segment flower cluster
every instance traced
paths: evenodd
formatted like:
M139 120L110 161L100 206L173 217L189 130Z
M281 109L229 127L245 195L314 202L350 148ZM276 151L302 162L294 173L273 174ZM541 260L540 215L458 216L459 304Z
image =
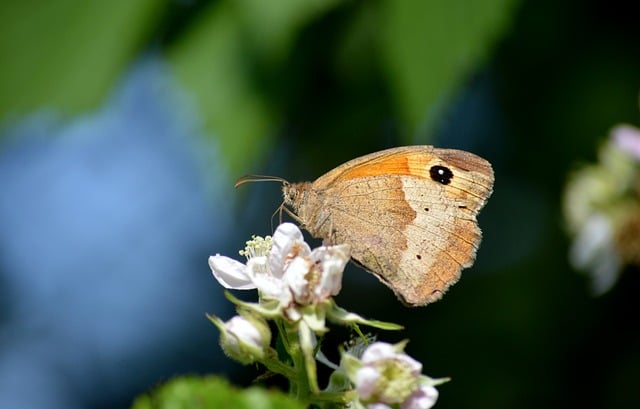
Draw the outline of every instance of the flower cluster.
M339 308L331 298L341 290L342 273L349 258L349 247L345 245L323 246L312 250L304 240L301 231L292 223L284 223L278 227L272 237L254 237L241 254L247 257L247 263L242 263L227 257L217 255L209 257L209 264L214 276L224 288L241 290L258 289L259 298L257 303L242 302L227 292L227 296L237 307L238 315L225 322L214 316L208 316L221 332L220 342L225 354L242 363L262 363L269 371L285 376L290 382L291 393L302 400L319 407L350 406L355 408L382 409L394 407L424 409L430 408L436 401L438 393L434 386L441 382L421 375L422 365L403 352L404 344L392 345L380 342L371 343L359 330L358 324L388 330L402 329L399 325L366 319ZM350 326L361 336L359 346L342 352L340 366L329 362L319 348L320 338L328 331L326 320L337 324ZM316 362L323 362L335 370L325 390L319 388L316 372ZM280 343L288 356L284 357L271 346L272 336L268 321L273 321Z
M640 266L640 129L627 125L620 125L613 129L609 138L599 150L599 163L582 167L570 177L565 191L564 202L564 212L568 230L574 237L570 252L570 261L575 268L591 274L594 292L598 294L605 292L613 286L624 267L628 265Z

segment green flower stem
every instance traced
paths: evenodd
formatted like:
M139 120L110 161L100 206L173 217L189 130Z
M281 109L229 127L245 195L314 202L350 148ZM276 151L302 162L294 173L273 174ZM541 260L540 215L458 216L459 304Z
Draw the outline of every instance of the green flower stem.
M289 393L299 399L305 399L309 393L309 389L305 370L298 338L297 324L289 322L283 319L274 319L282 344L282 345L293 364L293 367L287 366L288 375L286 376L290 383L289 389Z
M291 367L280 361L277 356L277 353L274 351L270 358L264 359L260 361L268 370L274 373L280 374L288 379L294 379L297 375L296 371Z
M319 394L319 389L317 381L317 371L314 347L312 339L312 333L311 329L303 319L298 324L300 346L303 356L304 367L306 370L306 375L307 383L311 392L314 394Z
M357 333L360 338L368 344L367 339L367 338L361 330L357 323L352 323L351 326L352 330Z
M283 319L275 319L275 321L282 344L286 351L289 356L292 356L292 352L288 335L287 325Z
M288 377L290 384L290 393L298 399L306 401L311 400L311 394L318 394L319 390L316 377L316 365L313 353L313 347L310 328L301 320L295 323L289 323L283 320L276 320L278 328L281 332L283 345L286 351L289 355L293 363L293 374Z
M321 392L316 395L312 396L311 402L318 405L322 407L323 405L328 404L332 407L336 404L343 405L345 406L356 398L358 392L352 390L345 392Z

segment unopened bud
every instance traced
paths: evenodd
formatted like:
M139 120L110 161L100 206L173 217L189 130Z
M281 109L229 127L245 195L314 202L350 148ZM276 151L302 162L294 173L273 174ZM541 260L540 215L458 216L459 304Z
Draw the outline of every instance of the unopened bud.
M264 358L266 351L270 344L271 338L271 334L267 323L263 320L257 317L248 315L244 316L238 315L224 323L212 316L212 320L221 331L220 344L224 352L230 357L244 364L248 364Z

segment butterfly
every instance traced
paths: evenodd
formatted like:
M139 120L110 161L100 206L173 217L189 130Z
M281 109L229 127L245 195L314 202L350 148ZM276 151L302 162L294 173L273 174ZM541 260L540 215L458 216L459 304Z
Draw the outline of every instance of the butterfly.
M393 148L369 154L349 161L328 172L312 182L291 183L279 177L247 176L239 179L235 186L251 181L264 180L277 180L283 183L284 205L299 224L313 236L324 240L326 245L343 244L351 245L351 258L391 288L402 302L410 306L422 306L440 299L446 290L460 278L461 270L473 264L481 239L481 231L477 222L477 215L493 192L494 174L490 163L477 155L462 150L444 149L423 145Z

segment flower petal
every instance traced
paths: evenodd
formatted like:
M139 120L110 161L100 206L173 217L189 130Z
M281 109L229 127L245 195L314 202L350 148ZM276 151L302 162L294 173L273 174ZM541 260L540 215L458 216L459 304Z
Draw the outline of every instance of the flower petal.
M320 282L313 289L315 298L319 301L322 301L333 295L337 295L341 291L342 274L345 267L350 258L350 249L348 245L336 245L338 246L321 247L314 249L311 254L311 259L318 264Z
M623 124L615 127L611 132L612 139L617 147L621 150L632 156L635 160L640 161L640 129L632 126Z
M281 305L287 305L291 298L291 294L286 288L282 279L278 277L274 277L268 267L268 261L266 256L258 256L250 259L247 264L248 273L252 281L258 289L262 297L269 299L277 299Z
M252 283L251 279L247 273L247 269L245 265L233 259L219 255L209 257L208 262L214 276L220 284L226 288L235 289L253 289L257 287Z
M368 400L376 390L376 384L381 375L377 370L371 367L365 367L360 368L356 373L355 378L355 383L357 392L359 396L362 400Z
M592 285L593 289L596 294L601 294L609 290L615 283L620 269L621 261L614 247L613 228L611 220L601 213L593 213L585 222L583 226L579 229L570 248L569 255L569 260L575 268L589 272L592 277Z
M409 368L413 376L419 376L422 371L422 363L405 354L397 354L395 359L400 362L401 362Z
M422 386L401 404L401 409L430 409L436 402L439 395L438 391L435 387L431 386Z
M309 303L309 283L306 277L313 266L312 262L307 258L299 257L295 257L289 264L286 269L283 279L284 283L293 293L294 298L298 303L305 304Z
M366 408L369 409L391 409L391 406L387 405L383 403L370 403L372 404L367 404Z
M393 345L383 342L375 342L368 347L364 352L362 356L361 361L365 364L370 364L382 359L390 359L396 357L396 352Z
M307 243L304 242L304 238L299 228L295 225L291 223L284 223L278 226L272 237L272 246L269 258L270 269L273 275L280 278L284 274L285 264L292 258L298 256L305 256L310 255L311 251Z

